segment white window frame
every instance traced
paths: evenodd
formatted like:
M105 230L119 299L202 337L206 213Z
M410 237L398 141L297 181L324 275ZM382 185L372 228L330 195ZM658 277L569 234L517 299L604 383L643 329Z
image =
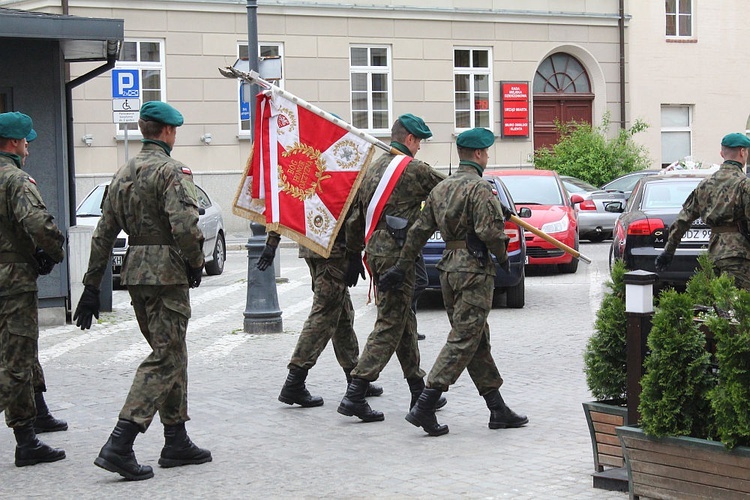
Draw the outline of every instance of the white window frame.
M674 161L678 161L687 156L692 156L693 146L693 136L692 132L693 118L693 106L686 104L661 104L661 117L662 123L660 136L662 145L661 152L661 163L663 167L670 164ZM664 159L664 150L663 146L665 134L676 133L685 133L686 131L689 135L689 150L687 154L675 160L668 161ZM688 126L663 126L663 112L665 108L687 109L688 113Z
M262 57L264 47L275 47L281 59L282 71L281 73L282 77L280 80L270 82L283 89L284 87L284 44L280 42L258 42L258 55ZM238 137L244 139L252 139L251 127L243 128L243 120L241 119L240 98L240 90L243 84L238 80L237 87L237 113ZM237 57L240 58L243 47L246 50L248 43L245 41L237 43ZM250 102L250 106L255 106L255 101L253 97Z
M357 127L371 134L385 135L383 134L390 134L390 128L393 121L393 84L392 61L392 50L390 45L366 44L351 44L349 47L349 68L350 82L349 91L350 107L350 123L354 123L354 106L352 95L354 91L352 75L357 74L367 74L367 127ZM386 126L382 128L377 128L373 127L373 111L374 113L372 98L372 74L386 74L388 84L387 99L387 113ZM351 51L355 48L363 48L368 49L368 63L370 60L369 54L371 49L385 49L387 62L386 66L354 66L351 59Z
M454 132L457 134L476 127L476 102L475 75L486 75L488 78L488 94L489 106L487 110L489 121L489 126L484 127L493 132L494 126L495 106L493 97L494 81L492 71L492 66L493 56L491 47L481 47L455 46L453 50L453 109ZM457 91L456 86L456 75L469 75L469 112L470 122L469 127L459 127L457 123L457 108L456 95ZM455 67L455 52L460 50L469 51L470 53L469 61L473 61L473 53L476 51L482 51L487 52L487 68L461 67Z
M680 12L680 0L675 0L675 10L672 12L665 12L665 36L669 39L694 39L694 34L695 1L689 0L690 12ZM675 26L675 34L666 34L666 24L667 20L670 16L674 16ZM685 23L687 23L689 27L689 35L680 35L681 27L685 27Z
M126 43L157 43L159 47L159 62L154 62L148 61L144 62L140 61L117 61L115 65L115 69L129 69L138 70L139 80L139 87L141 90L141 106L145 103L143 97L142 70L157 69L160 71L160 87L161 101L167 102L166 81L165 40L161 39L135 38L128 38L123 41ZM136 127L128 129L128 138L135 136L137 138L142 137L140 130L137 126L137 122L129 124ZM119 124L115 124L117 140L124 140L124 131ZM136 50L137 58L140 59L140 50Z

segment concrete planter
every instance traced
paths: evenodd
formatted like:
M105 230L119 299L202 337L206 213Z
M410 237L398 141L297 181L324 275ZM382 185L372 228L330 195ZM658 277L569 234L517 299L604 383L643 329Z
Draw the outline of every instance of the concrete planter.
M616 427L627 425L627 408L613 401L597 401L593 402L583 402L583 407L590 433L594 459L594 468L596 472L603 472L605 467L619 468L624 466L624 460L620 443L615 430Z
M618 427L616 431L621 442L628 474L630 498L645 497L659 499L713 498L730 499L747 499L750 495L750 447L739 447L729 451L721 442L687 437L674 437L656 438L645 435L639 427Z

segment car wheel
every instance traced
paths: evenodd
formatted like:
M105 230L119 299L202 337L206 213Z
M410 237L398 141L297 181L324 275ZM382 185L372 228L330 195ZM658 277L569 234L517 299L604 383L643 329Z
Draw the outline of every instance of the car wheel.
M224 237L222 233L217 234L215 247L213 253L213 260L206 264L205 268L208 275L220 275L223 271L226 258L226 249Z
M523 273L521 279L518 284L506 290L506 306L509 308L523 308L525 304L525 277Z

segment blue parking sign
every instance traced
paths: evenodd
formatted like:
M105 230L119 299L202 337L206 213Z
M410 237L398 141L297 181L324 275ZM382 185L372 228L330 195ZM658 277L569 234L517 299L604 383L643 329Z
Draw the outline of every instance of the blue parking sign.
M113 99L118 98L140 98L139 70L133 69L112 69L112 95Z

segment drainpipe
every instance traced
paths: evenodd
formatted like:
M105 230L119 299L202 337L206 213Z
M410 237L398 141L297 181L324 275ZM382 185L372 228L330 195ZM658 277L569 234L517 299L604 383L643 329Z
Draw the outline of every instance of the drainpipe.
M107 62L103 65L66 83L65 85L66 115L67 146L68 166L69 214L71 226L76 225L76 200L75 177L74 145L73 106L72 92L74 88L114 68L117 59L120 52L121 44L121 40L111 40L107 42Z
M619 0L619 19L618 23L619 27L619 55L620 99L620 121L621 129L626 129L626 107L625 103L626 95L625 72L625 19L624 4L625 0Z

